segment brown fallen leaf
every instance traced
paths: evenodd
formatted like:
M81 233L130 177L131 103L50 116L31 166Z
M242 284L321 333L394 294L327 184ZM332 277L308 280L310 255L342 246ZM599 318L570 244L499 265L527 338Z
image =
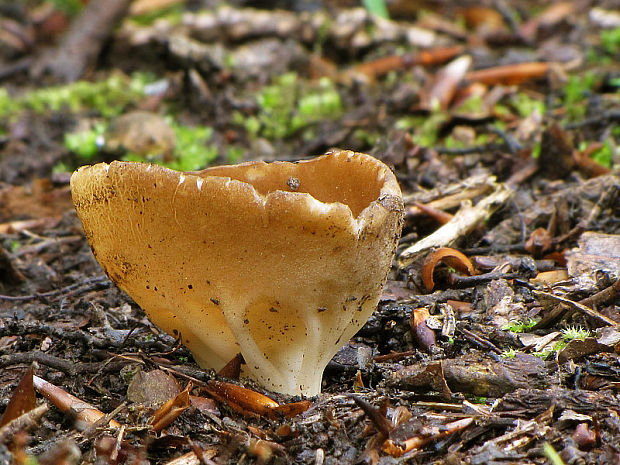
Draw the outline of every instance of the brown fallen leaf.
M441 69L420 94L420 99L419 108L431 111L439 107L442 110L446 110L452 101L457 89L467 72L472 62L472 58L468 55L464 55L454 60Z
M400 457L406 453L419 448L431 442L463 430L472 424L474 420L473 416L448 423L440 427L431 427L422 434L414 436L404 441L395 442L391 439L387 439L382 446L382 450L393 457Z
M442 247L430 253L426 258L422 267L422 279L427 290L432 291L434 287L434 279L433 274L438 263L442 262L458 271L466 273L471 276L475 274L475 271L472 263L463 253L455 249L447 247Z
M230 383L213 380L209 380L203 388L207 393L220 402L228 406L234 410L244 415L253 416L267 415L273 409L280 406L277 402L270 398L258 392Z
M190 407L190 392L192 388L192 383L190 382L182 392L165 402L151 417L148 422L152 427L155 432L159 432L169 425L186 410Z
M36 396L34 391L33 378L33 369L28 369L21 379L10 399L3 414L0 418L0 428L23 414L30 411L36 407Z
M522 24L519 29L521 36L528 41L534 41L538 33L541 28L548 28L559 23L574 13L575 7L574 2L557 2L559 3L554 3L544 9L542 12L532 19Z
M239 353L229 361L218 373L218 375L231 379L239 379L240 374L241 370L241 366L244 361L243 356Z
M525 244L525 250L537 258L543 255L547 251L551 248L553 242L553 238L549 232L546 228L538 228L533 231L528 239Z
M509 85L516 85L545 77L550 68L551 64L544 62L529 62L517 64L500 66L468 72L465 76L466 81L479 82L490 85L498 84Z
M383 57L376 60L358 65L351 71L351 74L364 74L368 79L372 80L385 75L392 71L403 69L408 69L416 65L430 66L443 63L453 58L463 52L464 46L448 46L446 47L437 47L422 51L415 55L411 54L395 55Z
M312 404L309 400L304 400L302 401L289 403L280 405L271 409L267 413L268 417L274 419L280 416L284 416L286 418L292 418L300 414L309 409Z
M427 308L417 308L413 310L410 320L410 325L413 331L414 337L419 346L425 350L429 350L436 342L435 332L427 326L426 320L431 317Z

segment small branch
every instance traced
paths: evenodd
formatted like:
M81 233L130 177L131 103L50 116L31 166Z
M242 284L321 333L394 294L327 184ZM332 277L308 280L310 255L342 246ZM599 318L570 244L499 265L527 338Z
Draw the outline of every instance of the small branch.
M505 186L500 184L493 193L481 200L474 206L468 203L463 203L462 207L454 216L452 220L444 225L428 236L407 248L400 254L399 261L400 266L404 268L415 260L418 255L434 247L448 247L454 244L456 240L471 233L480 223L488 218L495 211L509 200L513 196L513 191Z
M60 294L68 294L77 289L80 292L86 292L101 286L102 289L110 286L112 284L106 276L97 276L92 278L89 278L81 282L72 284L56 290L28 295L18 296L0 295L0 301L12 301L19 302L40 299L46 299L50 297L54 297ZM71 294L72 295L77 294L77 291Z
M620 328L620 324L597 311L590 308L578 302L575 302L569 299L545 292L534 290L533 293L537 296L557 301L575 310L578 310L600 322L613 327Z

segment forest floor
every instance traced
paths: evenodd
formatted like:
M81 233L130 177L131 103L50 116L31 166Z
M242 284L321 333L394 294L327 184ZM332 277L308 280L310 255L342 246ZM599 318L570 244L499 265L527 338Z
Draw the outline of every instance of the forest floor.
M431 463L459 464L620 464L620 4L616 1L392 1L386 11L344 0L230 2L224 6L194 1L0 1L0 343L0 462L29 463L191 464L260 463L356 464ZM249 160L302 160L335 147L369 153L393 168L405 199L405 224L392 269L375 314L326 367L321 395L304 400L267 391L251 380L200 369L187 349L153 325L139 306L108 279L92 254L71 201L69 174L81 165L117 159L147 161L186 171Z

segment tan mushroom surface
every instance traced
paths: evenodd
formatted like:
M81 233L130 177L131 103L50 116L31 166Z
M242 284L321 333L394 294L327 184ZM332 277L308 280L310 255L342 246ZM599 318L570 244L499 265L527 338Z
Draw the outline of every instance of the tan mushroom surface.
M402 195L394 175L386 165L371 156L347 151L334 151L311 160L299 162L252 162L185 173L150 164L123 162L82 167L70 178L73 200L94 255L110 278L136 301L162 330L181 338L202 367L220 369L240 351L245 358L247 374L271 390L291 394L314 395L320 393L323 370L335 353L362 327L376 307L389 270L402 225Z

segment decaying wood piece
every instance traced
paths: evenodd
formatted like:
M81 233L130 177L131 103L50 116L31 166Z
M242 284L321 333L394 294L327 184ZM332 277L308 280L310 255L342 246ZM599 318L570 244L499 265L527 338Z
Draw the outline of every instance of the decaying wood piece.
M108 0L104 2L93 1L89 3L82 11L62 40L58 48L49 56L43 57L37 68L44 71L48 68L55 77L63 81L72 82L82 77L89 67L94 64L105 42L119 21L125 16L132 0Z
M547 380L547 371L543 360L534 356L522 354L517 354L515 358L508 358L499 362L474 360L467 357L453 359L441 360L439 369L428 370L433 366L439 363L434 361L430 364L420 363L405 367L394 373L387 381L387 385L401 389L407 389L411 390L425 388L439 391L444 393L452 391L464 392L480 396L486 396L497 397L519 389L535 386L541 388L546 387Z
M473 207L470 202L463 202L461 208L454 216L452 220L444 225L428 236L402 251L398 259L401 267L405 267L415 261L418 256L432 248L437 247L448 247L454 244L456 240L471 233L479 223L485 220L495 211L507 202L512 196L514 192L503 184L498 184L494 192L481 200Z
M420 203L428 207L440 210L446 210L460 206L462 202L467 200L471 201L475 198L493 191L494 187L494 178L485 173L484 174L472 176L466 179L442 188L435 188L425 191L404 195L404 201L406 209L406 215L414 215L424 213L414 205Z
M569 409L579 413L584 413L596 411L620 410L620 401L615 393L611 390L594 391L565 389L561 388L543 389L523 388L507 394L501 399L494 411L499 412L508 412L513 411L528 412L528 414L537 414L543 412L553 404L559 412L565 409Z
M587 231L582 234L578 242L579 247L567 253L567 266L569 275L578 280L586 287L596 286L598 279L597 275L601 272L605 273L612 278L620 279L620 235L599 233L591 231Z
M346 9L331 15L321 11L297 13L281 10L262 10L250 8L238 8L223 6L215 10L184 14L182 24L178 25L163 21L151 26L137 26L133 24L125 24L119 34L134 45L155 42L165 43L166 37L178 34L189 35L192 39L204 43L227 41L239 42L262 38L289 39L308 44L325 41L341 51L353 52L386 42L401 42L420 47L428 47L439 45L436 32L407 24L382 19L370 14L363 8ZM368 31L369 27L373 29L372 35Z

